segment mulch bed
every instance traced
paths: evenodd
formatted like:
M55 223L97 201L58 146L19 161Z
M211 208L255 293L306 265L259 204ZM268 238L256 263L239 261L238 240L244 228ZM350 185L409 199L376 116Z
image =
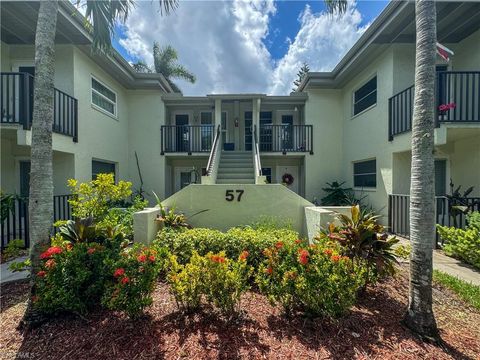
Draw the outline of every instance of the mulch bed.
M250 291L241 302L245 312L239 321L225 321L209 308L196 315L185 315L178 312L165 284L159 283L154 295L154 305L149 309L147 317L133 321L119 314L100 310L84 319L72 317L52 320L39 328L25 333L19 332L16 327L26 307L28 284L9 284L2 286L1 304L0 359L7 359L233 359L241 358L252 359L480 359L480 312L468 307L452 293L440 287L434 288L434 308L443 341L441 346L423 343L399 324L406 307L408 288L407 273L404 267L396 277L368 290L349 314L337 321L321 319L309 319L299 316L289 319L283 316L280 309L271 306L265 297Z

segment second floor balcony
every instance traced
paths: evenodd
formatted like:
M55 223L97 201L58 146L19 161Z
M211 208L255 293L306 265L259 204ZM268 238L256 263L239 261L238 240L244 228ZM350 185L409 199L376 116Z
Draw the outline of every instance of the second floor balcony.
M1 124L21 125L26 131L31 128L33 113L33 101L34 77L29 73L2 72L0 76L0 86L1 92L0 96ZM54 119L52 128L53 132L72 137L74 142L78 142L78 103L77 99L54 87Z
M279 153L283 154L292 153L303 153L307 152L313 154L313 125L294 125L284 124L280 125L264 124L259 126L258 137L259 151L265 153ZM161 127L161 151L162 155L166 153L209 153L213 145L215 134L214 125L166 125ZM252 149L252 138L253 134L252 129L247 128L244 134L242 141L247 151Z
M437 72L436 83L435 105L436 115L436 127L443 123L460 124L470 124L475 123L480 125L480 72L449 71L447 72ZM412 127L414 96L414 85L400 92L389 99L389 141L393 140L394 136L411 131Z

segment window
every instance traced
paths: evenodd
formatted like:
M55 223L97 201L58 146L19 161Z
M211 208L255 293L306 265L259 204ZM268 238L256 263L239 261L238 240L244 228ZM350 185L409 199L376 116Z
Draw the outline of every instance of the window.
M353 115L356 115L372 106L376 104L377 100L377 78L376 76L370 80L360 88L354 92L353 101Z
M94 160L92 160L92 180L95 180L98 174L103 173L113 173L115 179L115 164L113 163L106 162Z
M92 104L93 104L102 110L116 117L116 93L111 90L101 83L92 77L91 79L92 83Z
M358 162L354 162L354 186L364 188L376 188L376 159Z
M262 175L266 177L267 183L271 184L272 182L272 168L268 167L260 169L262 170Z

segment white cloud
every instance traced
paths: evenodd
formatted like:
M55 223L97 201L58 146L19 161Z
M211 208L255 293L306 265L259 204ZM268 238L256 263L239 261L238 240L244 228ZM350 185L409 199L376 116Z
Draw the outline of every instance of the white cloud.
M362 18L354 3L350 3L348 10L343 16L333 16L324 12L313 14L308 4L300 15L299 20L301 24L301 28L292 42L289 38L290 44L289 49L285 55L278 63L272 74L272 82L269 92L275 94L284 94L291 91L293 81L295 80L297 72L303 62L308 62L311 71L327 71L332 70L341 58L351 47L368 26L360 27Z
M304 61L308 62L312 71L331 69L365 29L359 28L362 15L351 5L347 14L337 20L323 13L314 14L307 5L299 18L301 27L294 40L290 40L288 52L282 59L274 62L264 42L269 32L270 19L276 12L275 3L271 0L235 1L182 1L176 12L168 16L161 17L157 1L139 1L136 9L132 11L124 27L124 38L120 39L120 44L133 56L143 59L152 65L153 61L151 52L153 41L157 41L162 45L170 44L178 51L180 62L197 75L197 81L194 85L181 81L176 81L186 95L203 95L211 93L235 93L264 92L278 94L288 94L293 80L300 64Z

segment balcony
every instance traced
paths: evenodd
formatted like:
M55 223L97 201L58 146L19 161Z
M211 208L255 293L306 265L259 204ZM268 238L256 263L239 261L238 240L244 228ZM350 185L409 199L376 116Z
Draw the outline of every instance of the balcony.
M480 124L480 72L470 72L453 71L449 72L438 72L436 80L436 127L443 123L459 124L470 123ZM411 131L413 115L414 91L414 85L389 98L389 132L388 137L389 141L393 140L394 136ZM439 106L449 104L454 105L448 110L440 111Z
M1 120L1 124L17 124L22 126L26 131L31 128L33 112L33 84L34 80L33 76L27 73L6 73L2 72L0 78L0 85L1 93L0 98ZM72 137L74 142L78 142L78 100L62 91L54 88L54 120L52 130L56 133Z
M193 153L209 153L213 144L214 136L214 125L167 125L165 126L161 126L161 154L170 153L188 153L189 155Z
M313 154L313 132L312 125L261 125L259 133L259 148L260 152L268 152L285 154L291 152L295 153L306 152ZM214 125L166 125L161 127L161 154L170 153L185 153L189 154L196 153L209 153L212 147L214 139ZM251 133L246 135L251 137Z
M259 148L260 152L279 152L283 154L290 152L298 153L301 152L308 152L313 155L313 125L287 125L283 124L281 125L260 125L259 132Z

